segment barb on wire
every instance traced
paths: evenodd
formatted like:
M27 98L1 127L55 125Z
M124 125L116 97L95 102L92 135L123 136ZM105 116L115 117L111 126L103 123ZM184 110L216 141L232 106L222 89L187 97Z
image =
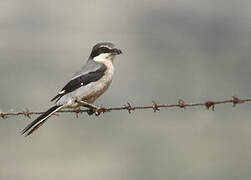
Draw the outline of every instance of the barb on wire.
M160 109L165 108L181 108L185 109L188 107L194 107L203 106L207 108L205 109L210 109L210 107L213 111L215 110L215 106L221 104L232 104L234 108L238 104L249 102L251 101L251 98L241 99L235 96L234 95L231 99L214 101L208 100L204 102L192 103L185 103L185 101L181 99L178 100L177 104L158 104L154 101L152 101L152 104L147 106L132 106L129 102L125 105L120 107L105 107L101 106L98 108L94 110L95 115L97 116L103 113L114 111L123 111L123 110L127 111L130 115L132 111L139 110L151 109L155 112L160 111ZM29 111L26 107L26 110L21 112L0 112L0 117L3 119L10 118L10 117L22 115L27 117L30 119L32 114L33 115L38 115L43 113L45 112L35 111ZM79 109L70 109L58 111L55 115L58 115L58 113L75 113L77 118L79 114L79 113L83 113L85 112L89 114L91 110L87 109L83 109L77 108Z

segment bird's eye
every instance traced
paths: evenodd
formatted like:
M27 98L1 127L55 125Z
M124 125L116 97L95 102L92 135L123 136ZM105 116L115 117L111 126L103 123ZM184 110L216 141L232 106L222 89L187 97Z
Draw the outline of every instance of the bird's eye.
M106 53L110 52L110 49L109 49L105 47L101 47L100 50L101 53Z

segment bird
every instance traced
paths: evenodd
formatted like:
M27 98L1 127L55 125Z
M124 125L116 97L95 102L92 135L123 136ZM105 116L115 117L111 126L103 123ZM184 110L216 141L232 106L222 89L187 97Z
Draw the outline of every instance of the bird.
M45 112L38 117L24 128L20 134L28 136L31 134L47 121L47 119L60 110L66 108L80 108L80 106L84 106L90 108L88 109L93 110L99 107L93 104L95 100L99 97L107 90L111 83L114 75L114 67L113 63L116 56L121 54L123 52L119 49L115 48L115 44L108 42L101 42L93 46L91 53L87 61L73 76L69 81L58 93L55 97L51 99L51 102L55 101L54 105Z

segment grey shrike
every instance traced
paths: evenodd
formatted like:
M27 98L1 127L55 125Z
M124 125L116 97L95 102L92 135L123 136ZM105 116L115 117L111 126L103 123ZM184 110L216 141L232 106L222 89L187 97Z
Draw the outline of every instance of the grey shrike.
M96 108L92 103L101 95L107 90L112 81L114 70L113 61L116 55L122 54L121 50L115 48L112 43L97 43L93 48L90 55L88 60L85 65L81 67L79 71L75 73L73 77L63 88L51 101L56 100L56 103L48 110L28 125L23 129L22 134L26 133L26 137L27 136L34 132L38 128L51 116L58 111L64 108L77 108L81 106L92 108Z

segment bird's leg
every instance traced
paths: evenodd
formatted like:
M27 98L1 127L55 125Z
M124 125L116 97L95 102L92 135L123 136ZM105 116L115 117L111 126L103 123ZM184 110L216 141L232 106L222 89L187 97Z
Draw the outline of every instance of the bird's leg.
M90 103L88 103L84 101L75 101L78 103L82 106L84 107L88 107L89 109L87 113L89 114L87 115L91 115L95 113L95 111L96 113L98 109L99 111L100 107Z
M77 103L78 103L82 106L91 108L96 109L100 108L99 107L93 104L85 102L86 101L77 101Z

